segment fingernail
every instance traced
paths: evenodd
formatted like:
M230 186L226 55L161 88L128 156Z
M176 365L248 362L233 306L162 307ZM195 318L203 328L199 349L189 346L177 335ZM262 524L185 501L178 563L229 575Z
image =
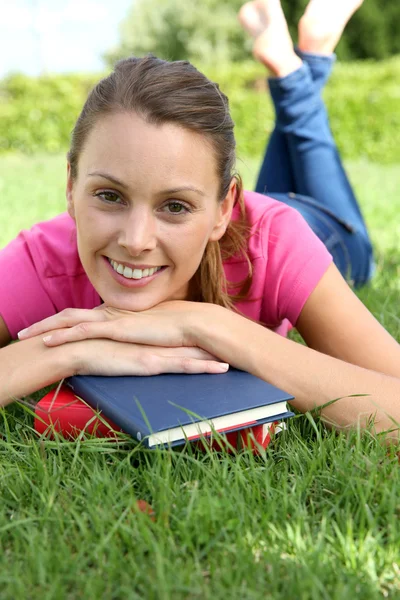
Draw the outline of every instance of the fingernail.
M27 331L27 327L26 329L24 329L18 332L17 335L19 339L21 339Z
M47 336L46 336L42 338L45 343L50 341L52 337L51 335Z
M227 371L229 368L229 364L225 363L219 363L219 368L223 371Z

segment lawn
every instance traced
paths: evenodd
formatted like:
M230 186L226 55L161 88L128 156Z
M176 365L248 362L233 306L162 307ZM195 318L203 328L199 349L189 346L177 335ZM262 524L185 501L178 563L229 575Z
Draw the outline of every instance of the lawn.
M288 430L275 440L263 456L256 457L245 452L236 456L196 452L190 446L181 451L145 451L124 438L117 445L98 440L39 442L32 429L32 417L25 405L14 405L0 412L0 476L1 488L0 533L1 562L0 577L0 598L29 599L127 598L185 599L227 597L251 599L295 599L400 598L400 465L394 448L389 450L369 434L347 436L327 431L312 415L302 415L290 422ZM396 338L400 340L399 292L400 288L400 167L359 162L347 164L376 247L378 267L374 283L360 292L361 299ZM0 248L20 230L64 210L64 190L65 166L63 156L29 158L15 155L0 159L1 220ZM248 189L252 187L257 167L255 160L243 160L238 163ZM137 498L149 501L155 512L155 520L136 510Z

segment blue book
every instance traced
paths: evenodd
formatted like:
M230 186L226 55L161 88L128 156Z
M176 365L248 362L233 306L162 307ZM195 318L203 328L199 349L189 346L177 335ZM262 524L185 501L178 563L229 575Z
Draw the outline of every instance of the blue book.
M246 372L230 368L225 374L165 374L150 376L129 376L113 377L91 376L74 376L66 380L66 384L73 390L76 395L110 419L124 431L151 448L158 446L173 446L209 435L214 431L226 433L274 421L279 421L294 415L287 408L286 402L294 397L259 378Z

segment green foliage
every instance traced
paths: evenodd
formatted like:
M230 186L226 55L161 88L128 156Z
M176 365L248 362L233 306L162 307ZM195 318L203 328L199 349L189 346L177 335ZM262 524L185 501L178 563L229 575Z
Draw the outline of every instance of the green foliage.
M94 76L44 76L36 78L18 74L8 77L0 83L0 151L18 150L31 153L36 151L57 152L68 148L71 130L90 89L98 78Z
M350 63L338 63L324 93L332 130L340 151L344 158L366 158L383 163L398 162L400 142L400 114L398 109L400 96L400 56L379 62L361 61ZM220 66L204 69L207 76L219 82L222 88L230 99L231 110L236 126L236 135L239 155L260 157L263 153L267 139L273 127L274 116L270 101L266 101L266 89L264 69L253 63L233 65L227 70Z
M400 40L398 34L400 23L400 3L396 0L385 0L384 4L379 0L366 0L361 8L356 12L347 26L337 49L337 54L341 60L349 60L371 58L382 59L400 52ZM296 40L297 24L309 0L281 0L293 39Z
M325 91L325 97L334 135L342 155L347 158L365 157L374 161L384 163L397 162L399 157L400 137L400 114L398 110L400 94L400 56L382 62L364 61L352 63L337 64L332 77ZM39 151L52 152L67 151L69 143L70 134L88 93L97 78L90 76L60 76L32 78L15 74L0 83L0 151L19 150L28 153ZM266 88L265 71L262 66L250 61L242 63L208 65L204 69L200 63L196 65L213 80L217 81L230 100L232 114L235 121L239 157L261 157L269 134L272 130L274 122L273 112Z
M144 598L166 600L233 598L277 600L292 598L328 600L397 598L400 584L400 530L398 494L400 475L397 454L369 436L347 435L327 431L309 415L290 421L288 429L258 458L247 452L232 456L214 452L202 454L189 446L179 451L144 451L128 442L112 443L104 440L54 441L38 440L30 429L32 418L21 406L12 406L1 412L0 433L0 475L3 482L0 518L0 544L3 551L0 577L2 598L41 600L45 598L139 600ZM155 511L155 521L137 510L137 499L146 500Z
M224 2L219 0L206 0L196 3L187 2L182 0L136 0L120 28L120 45L105 56L111 65L117 59L132 55L142 56L150 52L167 60L197 60L205 63L243 60L249 56L250 43L238 23L236 14L242 4L242 0L232 0Z
M116 48L109 52L106 58L111 65L116 59L132 55L142 56L149 52L169 60L189 59L214 64L222 60L240 61L248 58L251 42L238 25L236 15L244 0L206 0L196 3L192 3L185 0L135 0L128 14L121 24L120 31L120 42ZM383 8L381 0L367 0L354 16L346 29L338 49L338 54L341 59L373 58L381 59L400 52L400 39L398 35L400 24L400 3L396 0L385 0ZM294 42L297 38L297 24L309 0L281 0Z

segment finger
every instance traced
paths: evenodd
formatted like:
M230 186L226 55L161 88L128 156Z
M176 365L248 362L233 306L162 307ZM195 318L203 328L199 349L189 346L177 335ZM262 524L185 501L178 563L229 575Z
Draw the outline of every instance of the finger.
M66 309L57 314L42 320L23 330L18 333L18 337L20 340L32 337L54 330L73 326L84 321L92 321L103 320L105 317L101 311L97 311L82 309Z
M43 340L47 346L58 346L67 343L92 339L107 339L122 342L129 342L134 343L133 325L131 322L129 330L125 321L121 319L122 320L111 322L102 321L98 322L82 322L66 328L53 331L43 337Z
M150 327L150 320L143 321L139 319L135 320L129 317L116 320L93 322L82 322L71 327L57 330L46 335L43 340L47 346L55 346L70 342L74 342L89 339L97 339L101 338L121 342L155 346L172 347L177 347L182 346L182 337L177 326L173 324L166 325L165 320L159 326L154 318Z
M186 357L190 358L217 361L217 357L198 347L187 347L157 346L153 344L147 344L132 341L134 337L132 333L127 331L126 324L119 322L81 323L73 327L53 331L51 334L45 336L43 340L46 346L53 347L68 343L93 339L107 339L120 342L134 344L140 346L141 350L150 349L159 356L170 357ZM131 328L133 323L130 323Z
M172 348L172 352L178 351L178 356L184 356L195 359L200 360L205 360L218 361L219 359L215 355L211 354L204 350L200 348L194 347L183 347L179 348Z
M219 360L216 356L211 354L200 348L194 347L165 347L147 346L147 348L152 348L153 351L162 356L179 357L185 357L197 359L210 360Z
M159 357L158 366L159 370L153 374L170 373L175 373L194 374L203 373L216 374L225 373L229 368L228 364L210 360L200 360L187 357Z

